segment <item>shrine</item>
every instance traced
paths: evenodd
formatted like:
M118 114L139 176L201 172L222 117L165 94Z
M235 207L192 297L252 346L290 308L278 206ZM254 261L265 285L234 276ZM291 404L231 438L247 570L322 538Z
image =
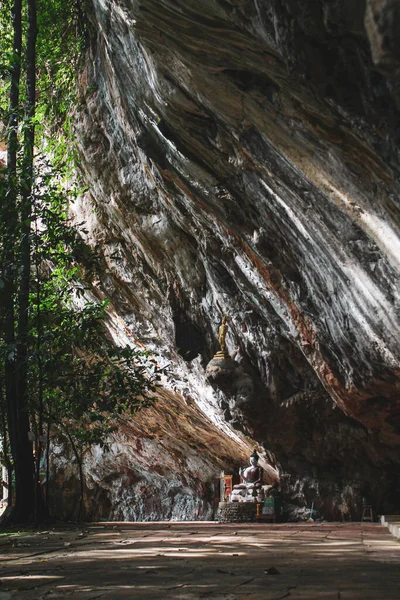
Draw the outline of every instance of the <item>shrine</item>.
M263 479L264 475L264 471L259 464L259 455L255 449L249 458L250 466L244 469L239 469L239 474L240 482L235 484L234 481L237 476L231 475L221 474L220 483L220 496L221 500L218 506L218 520L225 523L240 522L270 521L275 522L280 515L280 495L277 483L273 485L265 485Z
M217 519L221 522L247 522L268 520L276 522L276 515L275 499L279 494L276 483L269 486L265 480L264 470L259 463L260 457L255 448L249 458L249 466L239 469L239 474L228 474L222 473L220 479L220 490L217 515ZM228 391L237 393L238 385L238 379L242 381L250 376L243 372L240 366L228 352L226 341L228 329L228 316L223 316L218 332L219 349L207 366L207 375L209 380L222 389L224 388ZM252 389L252 385L247 385L247 389Z

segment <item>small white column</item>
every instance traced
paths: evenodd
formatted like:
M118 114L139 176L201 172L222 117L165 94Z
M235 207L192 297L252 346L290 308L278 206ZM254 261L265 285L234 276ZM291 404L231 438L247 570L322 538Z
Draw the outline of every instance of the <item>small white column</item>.
M8 502L8 497L9 493L8 488L8 472L7 468L3 465L2 466L2 490L3 494L2 501L3 505L6 505Z

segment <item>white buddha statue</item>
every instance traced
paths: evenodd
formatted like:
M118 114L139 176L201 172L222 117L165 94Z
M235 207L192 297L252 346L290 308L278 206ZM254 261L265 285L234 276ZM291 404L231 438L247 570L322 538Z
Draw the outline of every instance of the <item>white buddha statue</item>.
M258 465L259 455L255 449L250 458L250 466L240 472L241 483L234 486L232 491L231 498L231 502L244 502L260 500L260 502L263 498L262 481L263 483L263 469Z

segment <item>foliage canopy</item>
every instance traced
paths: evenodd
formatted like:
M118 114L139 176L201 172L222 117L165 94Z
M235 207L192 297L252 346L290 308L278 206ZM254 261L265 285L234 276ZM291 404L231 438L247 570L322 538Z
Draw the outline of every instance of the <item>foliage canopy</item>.
M0 118L3 148L7 148L8 164L0 174L0 305L0 401L2 460L8 467L10 481L15 481L16 521L29 521L34 513L37 521L43 514L43 491L40 485L42 456L47 455L46 486L48 493L50 442L52 432L62 431L71 444L79 467L81 480L81 506L83 498L82 452L87 445L104 442L122 414L134 412L151 401L155 383L160 377L156 362L145 352L129 347L117 347L106 332L108 300L96 298L87 287L101 265L95 251L83 242L84 224L73 226L68 218L68 207L77 191L70 187L75 159L70 118L75 101L76 77L84 49L86 29L83 4L53 0L41 0L37 8L35 0L4 0L0 9Z

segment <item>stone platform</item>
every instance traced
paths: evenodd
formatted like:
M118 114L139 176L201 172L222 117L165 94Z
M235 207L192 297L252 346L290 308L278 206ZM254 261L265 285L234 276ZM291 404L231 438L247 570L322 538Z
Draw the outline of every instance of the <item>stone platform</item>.
M314 524L220 524L213 522L150 522L144 523L112 522L45 530L38 533L30 531L0 536L0 600L252 600L339 600L398 600L400 587L400 544L389 532L387 528L376 523Z
M238 523L255 522L256 520L257 504L254 502L219 502L218 519L219 523Z
M310 524L304 523L268 525L253 523L243 525L193 522L118 523L114 522L47 530L37 533L30 531L0 536L0 600L200 600L276 600L283 597L292 600L398 600L400 585L400 543L390 535L388 529L377 523L336 523Z
M386 526L389 530L391 534L395 537L400 540L400 515L381 515L380 520L381 524Z

